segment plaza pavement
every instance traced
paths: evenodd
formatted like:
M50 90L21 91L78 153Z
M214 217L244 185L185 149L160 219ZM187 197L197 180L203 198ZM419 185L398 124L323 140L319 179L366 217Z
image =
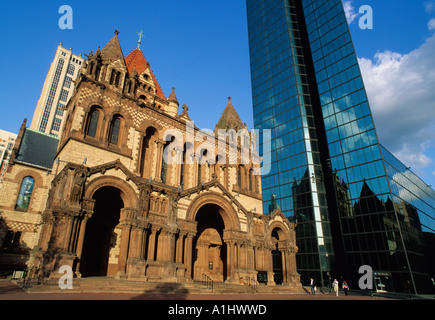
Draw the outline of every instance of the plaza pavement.
M350 293L347 297L341 291L338 297L331 293L319 293L312 295L307 293L303 294L264 294L260 293L244 294L222 294L206 293L200 294L196 293L166 294L158 294L148 293L140 294L136 293L132 294L122 293L70 293L66 290L61 293L29 293L24 290L12 282L7 280L0 280L0 300L92 300L198 300L203 301L222 300L226 301L237 300L265 301L266 300L373 300L385 300L400 299L400 297L394 298L388 297L363 295Z

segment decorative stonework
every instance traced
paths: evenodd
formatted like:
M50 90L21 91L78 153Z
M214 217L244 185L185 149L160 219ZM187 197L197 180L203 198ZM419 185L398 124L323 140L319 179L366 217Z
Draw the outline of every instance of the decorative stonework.
M272 252L279 251L282 258L282 285L301 286L296 272L294 226L279 210L268 216L262 213L260 176L247 176L257 167L252 162L241 164L205 163L202 168L195 159L202 150L215 148L222 157L242 159L242 146L238 144L235 154L230 155L228 150L219 146L218 137L202 138L195 126L191 132L183 132L183 139L191 144L193 158L172 164L163 163L163 153L166 141L164 134L167 129L186 130L186 122L191 120L185 104L182 113L178 115L178 102L174 90L167 100L147 63L136 51L123 61L117 34L106 47L88 55L88 60L77 81L76 92L68 104L68 115L56 158L62 160L54 163L52 176L48 182L40 172L37 181L38 190L48 199L39 214L40 225L6 220L2 225L39 234L29 261L29 276L40 278L58 277L58 269L62 263L72 267L76 276L99 275L142 280L177 281L191 281L201 278L203 272L217 281L239 283L241 279L257 279L258 273L267 274L266 284L275 285ZM230 100L219 122L219 128L244 128ZM188 144L173 150L173 156L182 159ZM120 123L113 140L114 123L118 116ZM92 118L93 112L97 112L98 117Z

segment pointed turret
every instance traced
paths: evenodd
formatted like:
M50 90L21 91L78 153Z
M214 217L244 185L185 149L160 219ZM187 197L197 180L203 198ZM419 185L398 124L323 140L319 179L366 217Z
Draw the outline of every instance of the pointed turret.
M178 107L179 104L178 100L175 94L175 89L173 86L172 91L169 97L168 96L168 101L176 103Z
M233 129L237 131L246 128L246 127L240 118L231 101L231 97L228 97L228 102L216 126L215 130L219 129L230 130L228 129Z
M118 37L119 31L115 30L115 35L113 37L106 45L101 51L101 57L104 61L105 60L111 59L112 61L116 61L120 59L123 61L124 57Z
M179 103L177 98L175 94L175 88L172 88L172 91L167 100L168 100L169 103L167 107L166 108L166 112L170 115L174 117L175 117L178 115Z
M121 46L118 37L119 32L116 29L115 34L109 42L105 45L103 49L98 48L95 53L91 52L87 57L88 57L87 69L86 74L96 81L105 82L110 84L112 89L119 91L124 87L124 82L127 71Z
M168 101L169 103L167 107L165 108L167 113L171 116L176 117L178 114L178 106L179 106L177 97L175 94L175 88L172 88L172 91L170 95L169 96Z

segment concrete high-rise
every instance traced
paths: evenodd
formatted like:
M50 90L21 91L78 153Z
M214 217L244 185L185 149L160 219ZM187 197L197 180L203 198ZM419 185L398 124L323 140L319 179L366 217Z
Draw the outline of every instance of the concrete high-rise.
M272 161L270 174L262 177L264 212L275 202L287 217L297 222L298 270L304 284L308 284L311 276L321 285L329 285L331 279L345 280L358 287L360 265L370 265L374 272L374 283L377 290L422 292L434 290L435 273L432 254L427 249L434 239L435 227L435 192L380 144L373 121L368 99L341 0L246 0L247 8L254 121L255 128L260 130L260 142L266 143L261 135L262 129L272 129L270 157ZM263 151L260 143L260 156Z
M63 127L65 119L65 114L64 109L73 94L75 86L74 83L84 62L82 57L72 54L72 50L63 48L60 43L56 51L55 56L51 64L42 89L41 95L37 103L30 128L41 132L59 137Z

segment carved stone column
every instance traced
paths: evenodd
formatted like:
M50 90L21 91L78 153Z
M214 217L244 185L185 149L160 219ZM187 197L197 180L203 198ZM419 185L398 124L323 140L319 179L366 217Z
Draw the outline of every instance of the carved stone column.
M251 243L248 243L248 245L246 249L247 251L247 267L249 271L251 271L255 270L255 252L254 248Z
M140 259L142 259L146 260L147 257L145 256L148 244L147 242L148 236L148 230L150 229L143 229L142 231L142 235L141 244L142 242L140 254Z
M164 261L173 262L174 257L175 253L175 234L173 231L169 230L164 230L163 232L164 240L164 244L162 247L164 251L163 250L162 259Z
M130 241L132 226L136 217L137 213L137 209L127 208L122 208L120 214L120 225L122 229L121 238L120 250L118 264L118 270L117 277L125 277L127 261L129 249Z
M283 285L284 284L288 284L288 271L287 260L288 260L286 255L286 251L287 250L283 249L278 250L281 252L282 268Z
M91 214L85 214L83 218L80 223L78 238L77 243L76 253L78 260L75 272L78 277L81 277L80 271L80 267L82 254L84 244L84 240L85 236L87 223L91 216Z
M234 282L235 280L234 263L235 265L235 241L231 240L229 240L225 242L227 246L227 278L226 282Z
M166 142L160 139L156 139L158 140L155 140L156 145L155 150L156 157L155 170L154 180L160 182L162 182L161 177L162 164L163 154L163 148L165 143Z
M186 237L184 255L184 263L186 267L186 274L189 279L193 278L192 277L192 263L193 245L193 241L194 235L190 233L188 233Z
M267 285L272 286L276 285L275 280L274 282L273 263L272 248L267 248L265 251L266 260L268 273L268 281Z
M46 251L48 248L50 238L53 230L54 222L54 218L51 214L45 213L42 216L43 224L42 222L41 234L39 240L39 247L42 251Z
M138 227L132 227L130 240L128 257L135 258L140 258L141 256L143 240L143 235L144 231L142 228Z
M182 173L181 170L182 167L181 164L183 160L182 158L183 156L183 149L178 148L174 148L175 155L174 156L175 162L172 162L171 167L172 167L172 171L175 176L174 177L174 184L176 187L180 186L180 177Z
M69 251L71 241L71 237L73 225L74 217L73 215L69 215L64 218L66 221L65 220L66 227L66 231L64 235L64 242L62 248L65 251Z
M156 233L161 229L156 227L151 227L151 232L148 245L148 255L147 260L152 261L154 261L155 255Z
M176 244L176 258L175 262L179 263L183 263L183 255L184 239L186 235L186 233L184 232L180 232Z

